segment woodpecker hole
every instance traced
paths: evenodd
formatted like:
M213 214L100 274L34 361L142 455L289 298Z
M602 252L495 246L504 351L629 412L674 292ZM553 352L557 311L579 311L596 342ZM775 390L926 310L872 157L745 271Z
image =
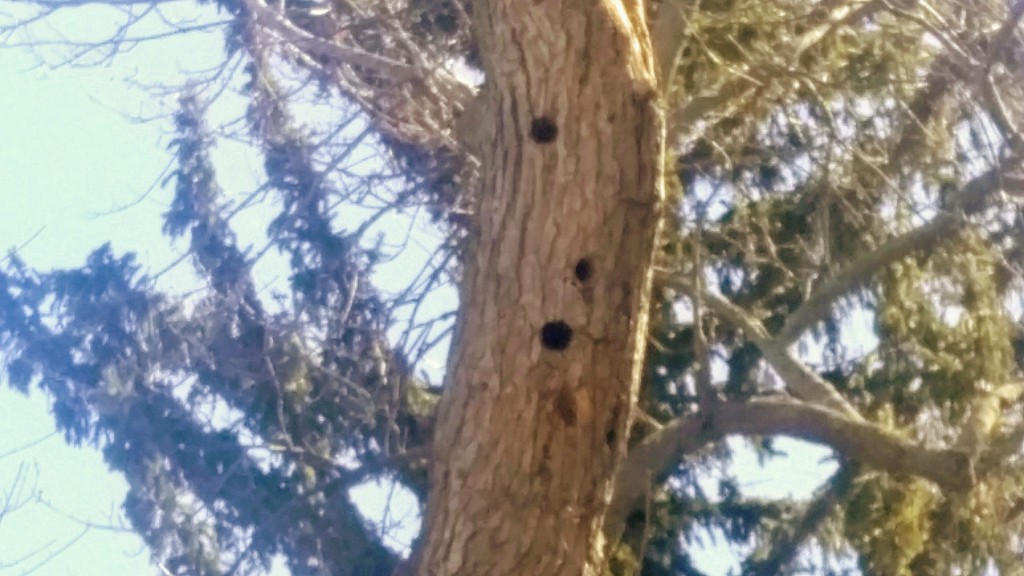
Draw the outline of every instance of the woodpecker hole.
M606 433L605 439L606 443L609 447L613 447L615 443L617 436L614 428L610 428Z
M638 527L643 526L646 521L646 515L645 510L640 509L631 511L626 519L627 526Z
M542 116L532 120L530 130L530 136L535 142L542 143L550 143L556 139L558 130L555 122L546 116Z
M572 330L570 326L564 322L560 321L546 323L542 328L541 333L542 344L546 348L556 350L564 350L568 347L572 337Z
M584 282L590 278L592 274L592 266L589 260L585 258L580 258L577 262L574 268L574 273L577 280Z

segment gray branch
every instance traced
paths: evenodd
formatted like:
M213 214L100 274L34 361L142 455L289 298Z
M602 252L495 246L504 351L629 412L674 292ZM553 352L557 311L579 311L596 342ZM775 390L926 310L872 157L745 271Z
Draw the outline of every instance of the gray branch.
M682 51L686 28L686 19L684 11L693 9L694 4L693 0L665 0L660 6L651 27L651 36L659 82L666 93L671 87L675 71Z
M775 336L775 341L780 345L786 347L793 343L807 330L826 319L832 308L841 298L864 286L882 269L913 254L930 254L967 225L965 217L978 213L986 206L993 195L1005 185L1012 186L1015 180L1006 178L1006 173L1020 166L1021 156L1015 156L968 182L952 199L953 211L942 212L927 224L888 241L878 249L864 255L839 271L836 275L824 282L798 309L788 316L782 329Z
M351 65L359 66L397 80L412 80L420 77L420 71L413 66L359 49L331 42L317 37L296 26L261 0L243 0L244 4L254 16L257 22L284 40L305 52L332 58Z
M627 514L638 506L650 485L664 479L684 457L728 435L767 436L783 435L827 446L851 460L887 473L911 475L927 479L948 490L965 491L975 484L975 474L968 455L958 450L925 448L872 422L850 418L829 409L789 399L760 399L744 402L727 402L716 404L710 414L690 414L677 418L633 448L620 466L616 479L615 493L606 524L606 533L611 538L618 538Z
M786 345L775 338L770 337L762 324L735 305L719 295L707 291L702 295L709 307L724 319L743 330L744 334L760 349L765 359L772 367L795 397L810 403L828 408L855 420L861 419L860 414L831 385L789 352Z

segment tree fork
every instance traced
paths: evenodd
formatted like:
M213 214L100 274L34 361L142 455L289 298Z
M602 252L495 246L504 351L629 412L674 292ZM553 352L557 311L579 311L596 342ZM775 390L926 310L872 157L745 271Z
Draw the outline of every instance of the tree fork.
M433 576L572 575L601 573L604 563L603 523L612 494L616 469L625 452L629 422L636 400L645 349L653 254L663 196L664 123L643 3L638 0L491 0L473 8L487 75L486 104L491 129L483 148L483 177L476 212L476 234L461 285L462 304L450 357L448 387L440 409L420 574Z

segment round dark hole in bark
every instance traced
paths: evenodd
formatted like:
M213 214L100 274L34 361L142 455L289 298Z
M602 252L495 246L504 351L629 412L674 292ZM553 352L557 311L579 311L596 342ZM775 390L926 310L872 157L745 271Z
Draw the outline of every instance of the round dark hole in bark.
M577 262L574 268L574 272L575 276L580 282L584 282L590 278L592 274L592 266L589 260L585 258L580 258Z
M606 444L610 447L614 445L617 437L616 433L614 429L609 429L606 434Z
M535 142L542 143L550 143L556 139L558 130L555 122L546 116L542 116L532 120L530 130L530 136Z
M567 348L571 340L573 331L569 325L562 321L548 322L542 327L541 334L541 339L544 346L549 349L556 350L563 350Z
M626 525L634 527L639 527L643 526L646 521L646 515L645 511L641 509L642 510L634 510L627 515L626 521Z

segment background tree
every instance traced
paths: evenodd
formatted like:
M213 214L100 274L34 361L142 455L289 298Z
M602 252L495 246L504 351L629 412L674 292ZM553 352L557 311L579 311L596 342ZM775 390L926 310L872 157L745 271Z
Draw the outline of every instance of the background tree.
M100 247L80 269L38 272L12 252L0 274L0 338L10 383L47 391L57 424L70 442L94 442L131 485L124 511L173 574L257 574L281 553L294 574L384 574L406 568L361 517L347 490L367 478L390 478L429 502L420 573L695 574L689 550L709 528L743 546L747 574L826 573L849 557L867 574L1014 573L1022 552L1021 291L1021 35L1024 1L797 2L766 0L561 3L418 1L303 3L222 0L209 24L157 2L105 1L125 22L118 37L67 46L69 62L112 57L157 19L179 32L220 27L225 35L224 66L183 89L175 122L173 195L163 232L186 243L203 288L187 295L163 292L133 257ZM729 435L742 435L763 458L777 458L772 439L786 434L833 448L840 467L809 502L752 500L727 473L713 495L701 481L734 456ZM209 150L224 131L208 126L204 111L225 86L248 97L246 137L264 156L265 185L242 204L230 204L219 186ZM378 218L426 208L444 240L417 280L397 296L376 290L372 271L392 250L367 235ZM276 210L265 248L235 234L233 218L257 200ZM447 397L438 410L439 384L420 371L423 357L455 326ZM288 285L277 298L260 290L252 269L271 248L287 257ZM35 0L32 13L7 28L12 46L37 26L85 3ZM868 355L849 352L853 317L869 316L878 345ZM461 284L458 317L425 302L438 286ZM313 102L333 112L324 120L304 123ZM357 206L374 211L362 225L345 215Z

